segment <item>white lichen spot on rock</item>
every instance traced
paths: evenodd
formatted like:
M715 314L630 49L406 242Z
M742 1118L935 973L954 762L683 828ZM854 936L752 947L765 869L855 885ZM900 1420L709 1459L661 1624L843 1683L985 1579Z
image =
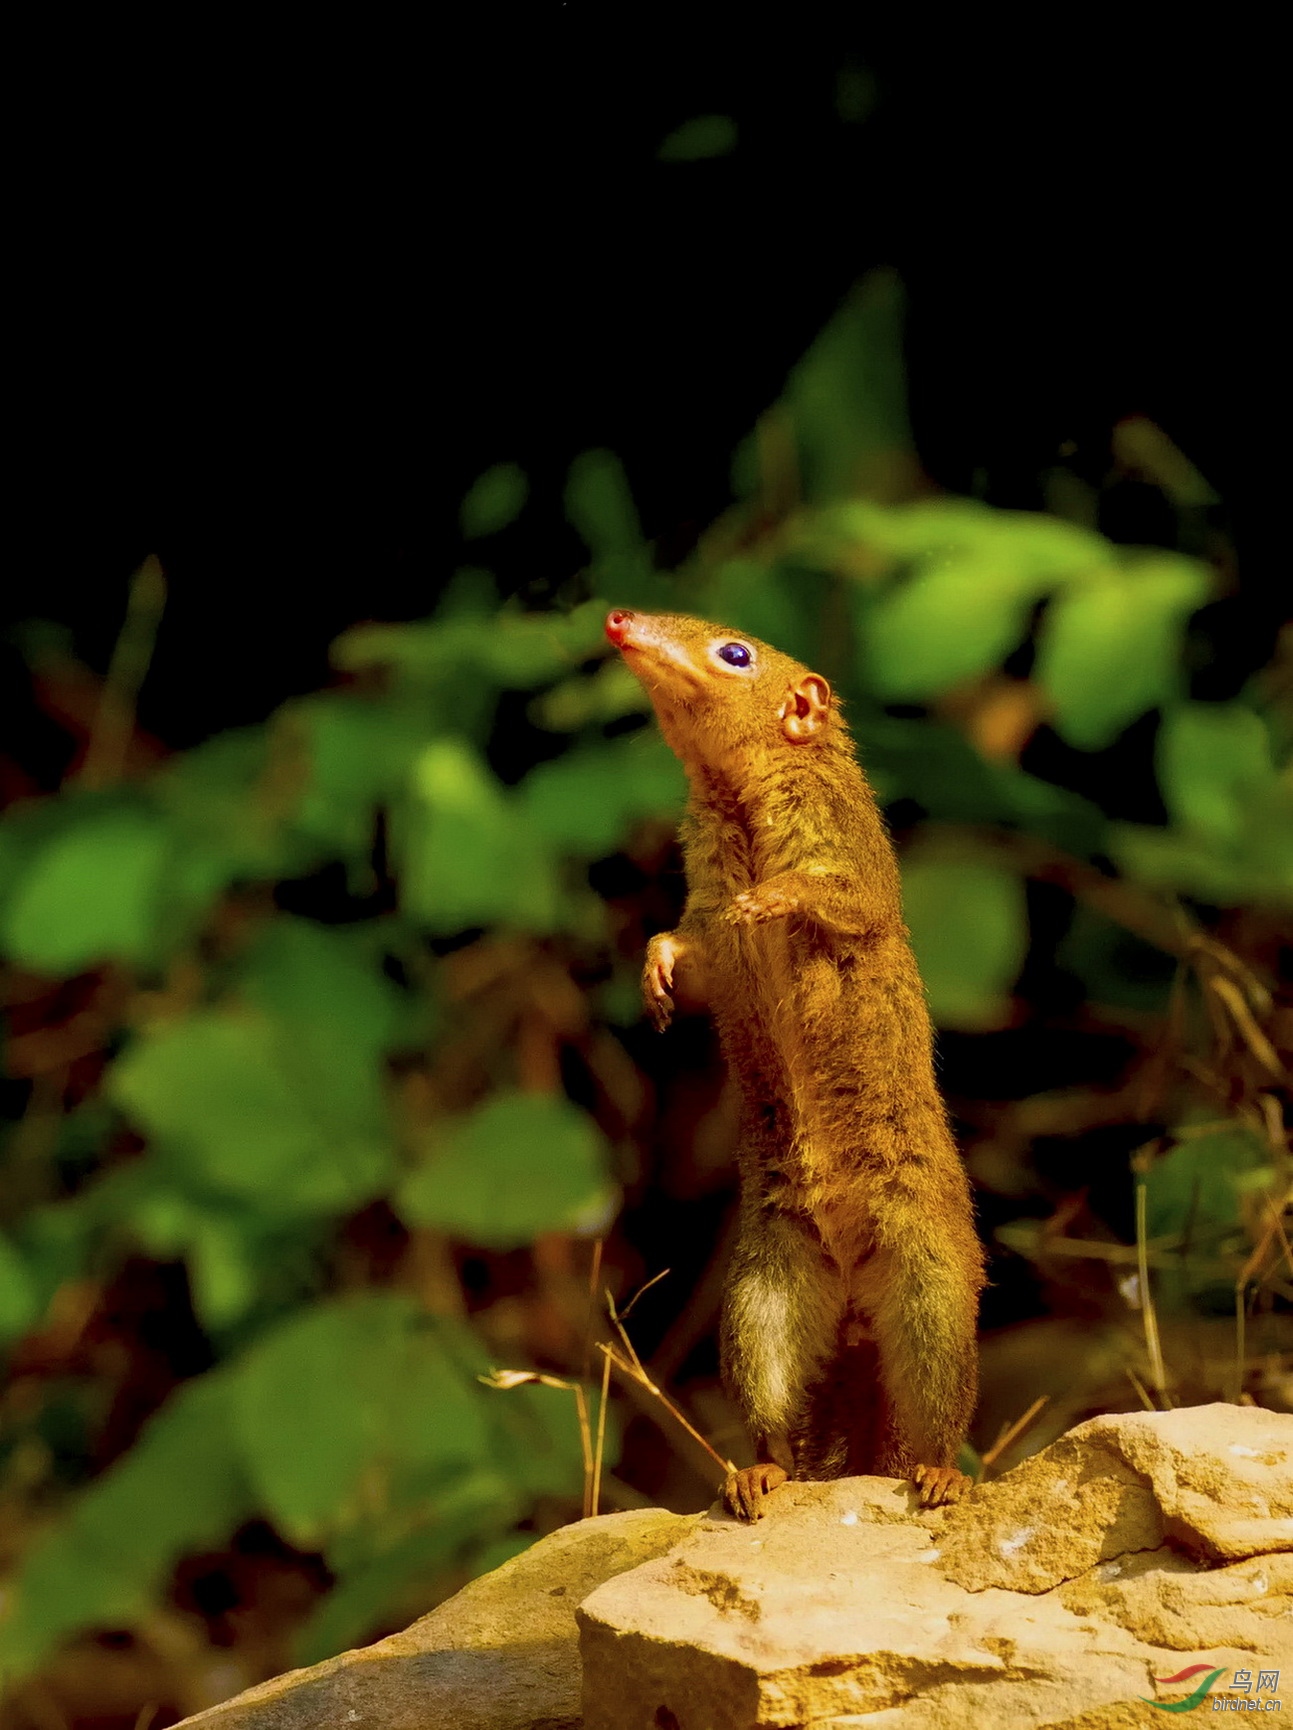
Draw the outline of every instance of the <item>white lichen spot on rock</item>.
M998 1547L999 1552L1005 1556L1013 1556L1027 1544L1036 1534L1037 1529L1033 1527L1023 1527L1008 1537L999 1540Z
M840 1524L847 1526L852 1526L858 1524L858 1513L854 1510L847 1510L841 1517Z

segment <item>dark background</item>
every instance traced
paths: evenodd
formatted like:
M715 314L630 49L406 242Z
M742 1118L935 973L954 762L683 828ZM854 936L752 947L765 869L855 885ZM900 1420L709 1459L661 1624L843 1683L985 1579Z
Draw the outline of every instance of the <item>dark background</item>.
M22 304L10 327L14 390L4 624L39 615L72 626L77 652L101 669L120 622L127 576L149 550L161 555L172 592L140 719L171 746L185 746L325 680L327 642L354 619L420 617L457 561L457 501L490 462L518 460L532 477L532 505L499 545L501 585L539 601L583 559L559 505L570 457L604 444L624 459L646 528L668 563L727 502L729 455L857 276L879 263L896 266L909 292L908 364L917 446L936 484L1036 509L1040 474L1067 444L1071 466L1101 478L1112 424L1133 412L1160 423L1225 498L1242 559L1257 529L1240 433L1263 412L1242 350L1261 355L1250 240L1263 226L1262 101L1247 63L1261 52L1222 33L1137 38L1094 17L983 32L847 8L829 29L795 9L760 17L572 4L267 32L196 16L184 35L80 34L33 53L21 79L15 259ZM14 648L4 648L5 734L22 736L26 771L53 786L70 746L30 703ZM702 113L730 113L740 130L734 155L697 163L661 164L655 149L675 125ZM1114 538L1154 540L1155 493L1121 488ZM876 87L867 118L846 123L836 103L841 70L855 93Z

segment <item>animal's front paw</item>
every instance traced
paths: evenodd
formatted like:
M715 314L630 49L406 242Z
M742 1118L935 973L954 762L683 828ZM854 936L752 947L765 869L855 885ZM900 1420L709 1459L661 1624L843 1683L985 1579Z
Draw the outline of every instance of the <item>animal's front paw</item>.
M677 943L671 934L661 934L650 941L642 977L642 992L645 1011L656 1030L661 1033L669 1027L674 1008L672 992L675 965L679 952Z
M799 909L799 900L787 892L774 888L749 890L735 897L727 913L731 923L746 926L759 925L789 916Z
M912 1475L921 1507L935 1507L950 1504L959 1501L974 1481L955 1467L935 1467L922 1465L916 1467Z
M768 1462L764 1462L732 1472L725 1481L723 1498L728 1510L737 1518L752 1522L762 1517L765 1510L763 1504L768 1494L787 1480L788 1474L781 1466Z

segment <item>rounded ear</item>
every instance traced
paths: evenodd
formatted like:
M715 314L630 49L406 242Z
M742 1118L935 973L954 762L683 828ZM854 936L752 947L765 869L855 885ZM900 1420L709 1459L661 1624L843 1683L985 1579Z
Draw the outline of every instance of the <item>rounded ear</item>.
M821 730L829 713L831 694L828 682L819 675L809 674L787 692L779 713L786 738L797 743L812 738Z

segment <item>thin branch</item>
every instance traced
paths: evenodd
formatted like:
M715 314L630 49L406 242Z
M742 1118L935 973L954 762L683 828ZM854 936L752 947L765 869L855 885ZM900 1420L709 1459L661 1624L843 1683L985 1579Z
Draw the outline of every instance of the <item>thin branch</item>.
M595 1449L590 1514L596 1517L599 1508L604 1452L605 1428L608 1403L611 1362L609 1354L604 1354L598 1413L598 1422Z
M1168 1403L1166 1376L1161 1347L1156 1310L1150 1283L1146 1231L1147 1188L1142 1174L1136 1185L1136 1228L1138 1263L1138 1278L1142 1318L1152 1384L1162 1407L1166 1408Z
M1126 1372L1146 1410L1153 1411L1158 1409L1145 1386L1133 1370L1127 1365Z
M1042 1395L1034 1401L1022 1415L1012 1424L1005 1427L992 1447L981 1458L982 1467L986 1473L1006 1449L1026 1430L1048 1402L1050 1395Z
M668 1275L671 1270L666 1268L655 1275L638 1290L619 1314L619 1322L625 1321L642 1296L656 1284Z
M1257 1024L1242 994L1233 982L1217 973L1211 973L1206 984L1221 999L1253 1056L1276 1080L1284 1079L1284 1068L1274 1048Z
M125 618L105 677L80 776L81 785L94 789L115 785L123 775L135 721L136 700L151 661L157 633L166 600L166 583L159 560L150 555L131 580Z
M619 1374L643 1388L661 1404L687 1433L721 1469L725 1476L735 1470L734 1464L721 1456L651 1379L638 1362L630 1363L616 1354L613 1346L603 1343L598 1346Z

